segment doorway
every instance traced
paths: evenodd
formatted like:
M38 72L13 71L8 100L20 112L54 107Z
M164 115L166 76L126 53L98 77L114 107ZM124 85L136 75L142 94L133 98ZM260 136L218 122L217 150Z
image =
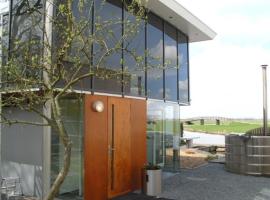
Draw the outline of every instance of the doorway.
M85 155L85 163L84 167L85 171L85 200L105 200L142 188L142 170L146 162L146 101L142 100L114 97L91 95L86 95L85 100ZM102 112L98 112L93 108L93 104L98 101L104 104L104 109Z
M131 107L130 104L130 100L122 98L114 98L110 97L108 100L108 148L109 152L108 163L108 197L111 198L120 195L124 193L130 192L131 188L131 135L130 128L131 130L130 111Z

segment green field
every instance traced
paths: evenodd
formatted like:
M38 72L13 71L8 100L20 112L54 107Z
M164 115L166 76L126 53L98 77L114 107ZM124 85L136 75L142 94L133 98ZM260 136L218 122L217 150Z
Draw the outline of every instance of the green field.
M249 130L260 127L262 126L262 122L261 124L258 120L254 121L228 121L224 122L219 125L217 125L212 122L205 122L205 125L200 125L197 121L195 124L191 125L184 125L184 129L188 131L201 132L209 133L222 134L240 133L244 133Z

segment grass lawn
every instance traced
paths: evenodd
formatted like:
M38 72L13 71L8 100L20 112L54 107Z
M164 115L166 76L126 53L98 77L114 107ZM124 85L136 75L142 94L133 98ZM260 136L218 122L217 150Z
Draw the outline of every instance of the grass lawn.
M211 133L220 134L240 133L244 133L249 130L263 126L258 121L254 122L245 122L233 121L229 121L227 122L221 123L221 125L215 125L214 123L210 124L205 123L205 125L201 125L198 123L197 123L193 125L186 125L185 124L184 129L188 131L201 132Z

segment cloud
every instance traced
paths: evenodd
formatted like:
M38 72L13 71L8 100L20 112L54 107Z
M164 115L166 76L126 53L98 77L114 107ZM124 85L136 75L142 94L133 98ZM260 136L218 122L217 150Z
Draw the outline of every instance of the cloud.
M226 0L221 1L207 0L203 1L185 0L177 0L184 6L217 32L218 36L212 41L190 44L190 63L191 103L191 107L181 107L181 113L182 117L198 116L214 116L237 117L253 117L260 118L262 115L262 77L260 65L265 63L270 64L270 25L270 15L269 11L270 7L270 1L264 0ZM270 74L268 71L268 76L270 79ZM211 4L211 9L208 8Z

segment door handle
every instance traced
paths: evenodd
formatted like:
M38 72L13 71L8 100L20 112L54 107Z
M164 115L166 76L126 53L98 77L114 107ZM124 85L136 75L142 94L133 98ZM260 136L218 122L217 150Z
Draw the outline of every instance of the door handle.
M109 146L108 148L108 152L111 157L114 152L115 150L116 149Z

